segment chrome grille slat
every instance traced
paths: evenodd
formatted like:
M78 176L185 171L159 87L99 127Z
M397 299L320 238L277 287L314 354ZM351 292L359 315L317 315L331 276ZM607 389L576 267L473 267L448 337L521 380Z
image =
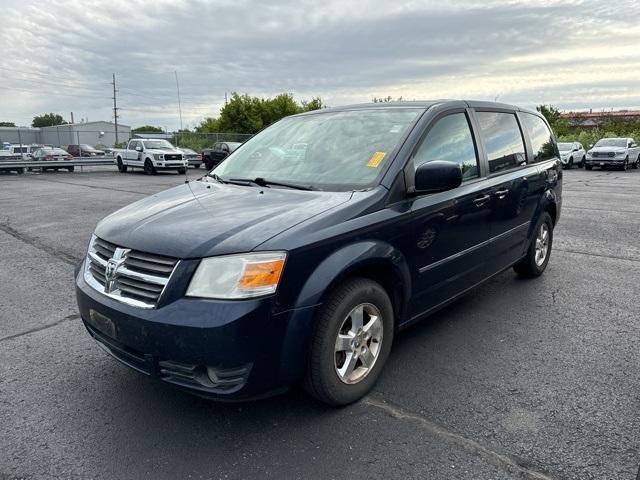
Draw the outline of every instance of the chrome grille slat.
M127 257L126 264L131 269L142 270L147 272L165 274L169 274L173 271L173 266L166 265L162 264L153 263L148 261L143 261L133 257Z
M160 298L169 279L179 260L172 258L123 248L94 236L89 249L85 272L85 278L92 287L110 297L128 304L144 308L154 308ZM107 274L111 270L115 270L115 276L111 273Z

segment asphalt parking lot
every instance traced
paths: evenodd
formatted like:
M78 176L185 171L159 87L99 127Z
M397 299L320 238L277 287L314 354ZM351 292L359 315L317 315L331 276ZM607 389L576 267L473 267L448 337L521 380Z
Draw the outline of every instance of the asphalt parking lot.
M154 382L116 363L93 343L79 321L74 299L73 268L82 258L95 224L110 211L185 180L171 173L150 177L139 173L119 174L110 167L93 167L82 173L0 174L0 479L27 478L195 478L234 478L635 479L640 459L640 301L640 171L564 171L564 205L549 266L542 278L526 281L507 271L434 316L399 335L380 383L366 399L346 408L332 409L314 402L296 389L280 397L244 404L214 404ZM205 171L188 170L192 179Z

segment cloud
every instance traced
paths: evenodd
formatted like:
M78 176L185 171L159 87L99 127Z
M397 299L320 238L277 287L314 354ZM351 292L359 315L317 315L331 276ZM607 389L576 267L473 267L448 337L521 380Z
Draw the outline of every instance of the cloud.
M452 98L494 99L529 106L550 102L562 108L596 108L640 105L640 80L634 72L640 67L638 49L640 4L636 1L566 0L541 0L524 2L470 0L444 3L433 1L270 1L125 0L31 1L6 0L0 42L4 47L0 74L0 118L25 124L36 114L49 110L94 120L111 118L111 72L117 75L121 122L133 125L148 123L175 128L178 124L175 70L179 74L185 123L191 125L218 112L226 92L236 91L268 96L285 91L304 99L319 95L330 105L368 101L374 96L402 96L407 99Z

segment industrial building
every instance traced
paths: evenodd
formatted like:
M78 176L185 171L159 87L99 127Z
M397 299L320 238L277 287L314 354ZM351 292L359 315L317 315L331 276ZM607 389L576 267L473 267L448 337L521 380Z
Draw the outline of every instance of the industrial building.
M107 121L94 121L38 128L28 127L0 127L0 143L5 142L13 144L47 144L57 146L63 146L71 144L85 144L112 147L117 143L127 141L131 135L131 126L118 124L117 141L116 136L115 124Z

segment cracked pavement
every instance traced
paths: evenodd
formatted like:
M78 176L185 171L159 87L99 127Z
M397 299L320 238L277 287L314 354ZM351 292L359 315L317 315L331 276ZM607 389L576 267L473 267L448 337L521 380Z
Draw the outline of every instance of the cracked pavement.
M640 315L640 169L627 172L570 170L564 172L564 205L549 266L543 277L526 282L507 271L443 310L399 335L379 383L365 400L340 410L317 404L295 389L282 396L245 404L215 404L175 390L128 370L103 353L86 334L77 316L73 286L73 266L82 258L95 224L107 214L146 195L181 183L184 177L168 173L152 177L137 173L122 175L109 168L94 167L82 173L0 174L0 479L135 478L238 478L635 479L640 461L640 376L639 323ZM203 171L188 171L193 179Z

